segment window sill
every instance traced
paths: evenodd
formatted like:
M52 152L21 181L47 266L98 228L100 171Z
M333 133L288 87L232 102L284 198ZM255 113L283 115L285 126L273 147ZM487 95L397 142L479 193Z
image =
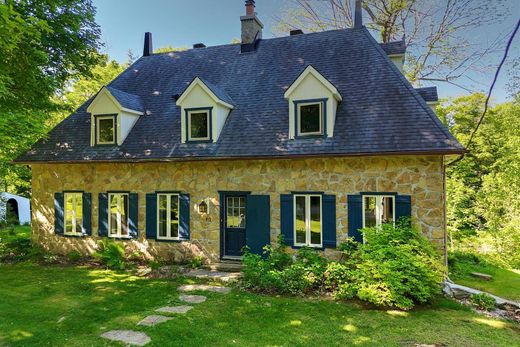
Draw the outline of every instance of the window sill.
M133 238L135 237L129 236L114 236L108 235L108 238L116 240L128 240L137 239L137 237Z
M292 245L291 247L294 249L308 248L313 249L320 250L324 250L325 247L322 245Z
M83 234L68 234L62 233L64 234L56 234L56 235L64 237L81 238L86 237L91 235Z
M180 239L168 239L160 238L162 239L157 238L153 240L157 242L175 243L180 243L184 241L188 241L190 240Z
M315 134L303 135L299 134L301 135L296 135L295 134L294 139L312 139L325 138L327 137L326 134Z
M211 139L203 139L199 140L193 139L195 140L186 140L186 142L184 143L188 144L193 143L191 144L204 143L213 143L213 140Z

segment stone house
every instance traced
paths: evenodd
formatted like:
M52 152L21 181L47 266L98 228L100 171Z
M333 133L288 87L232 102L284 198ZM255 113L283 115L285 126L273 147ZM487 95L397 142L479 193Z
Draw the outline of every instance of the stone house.
M306 34L297 29L285 37L262 39L262 24L254 11L254 1L247 0L245 15L240 18L242 28L241 43L209 47L198 44L188 51L153 54L151 33L146 33L143 56L55 128L17 161L32 166L32 214L34 238L52 251L65 253L73 249L86 253L93 252L99 239L112 238L153 258L179 261L199 254L214 262L223 259L239 259L244 245L258 253L281 234L292 248L311 246L333 256L335 248L350 236L362 243L361 228L394 221L407 215L441 251L445 248L445 204L444 165L446 156L463 153L464 149L437 118L432 108L437 99L436 88L414 89L401 72L406 47L402 42L379 44L359 22L354 28Z

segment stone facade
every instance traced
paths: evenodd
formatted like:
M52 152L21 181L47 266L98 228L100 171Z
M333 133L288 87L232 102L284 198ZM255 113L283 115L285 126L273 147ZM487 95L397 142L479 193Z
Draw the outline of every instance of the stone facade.
M296 191L320 191L336 195L337 233L338 244L347 238L348 230L347 195L362 192L394 192L411 195L413 221L441 252L444 246L444 205L442 156L426 156L349 157L300 159L207 161L136 163L33 164L32 201L34 238L45 247L56 253L66 253L74 249L84 253L92 253L97 247L98 213L98 193L117 190L131 191L139 193L139 240L124 241L130 248L140 250L148 257L174 261L181 261L196 255L202 255L211 260L218 260L220 250L219 191L250 191L254 194L270 194L271 222L271 242L275 242L280 230L280 195ZM145 239L145 193L161 191L182 191L190 194L191 211L190 224L191 241L175 243L150 240ZM92 193L92 236L83 238L58 236L54 234L54 193L65 190L81 190ZM200 215L195 207L203 200L210 201L208 215ZM336 252L327 248L326 253L331 256Z

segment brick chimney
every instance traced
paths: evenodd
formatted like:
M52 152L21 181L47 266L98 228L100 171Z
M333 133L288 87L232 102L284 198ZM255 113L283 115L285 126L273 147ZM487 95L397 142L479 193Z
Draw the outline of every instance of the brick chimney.
M255 0L246 0L245 3L246 11L246 15L240 17L241 23L241 42L242 52L254 51L257 40L262 39L262 33L263 25L254 12L255 4Z

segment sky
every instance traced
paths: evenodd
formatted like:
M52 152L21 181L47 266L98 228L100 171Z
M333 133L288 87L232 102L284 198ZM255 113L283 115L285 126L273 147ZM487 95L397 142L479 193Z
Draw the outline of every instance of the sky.
M97 9L96 21L100 25L105 46L104 50L112 58L122 63L128 60L128 51L131 50L136 57L142 55L144 32L152 32L154 49L167 46L191 48L194 43L202 42L207 46L226 44L240 37L240 17L245 12L243 0L92 0ZM508 15L500 22L466 34L470 37L474 35L484 41L491 41L501 33L509 33L520 16L520 0L488 0L492 1L502 1ZM274 23L274 16L288 6L288 0L257 0L255 9L264 26L263 38L275 37L272 31ZM503 102L510 96L506 86L512 68L506 64L492 94L494 102ZM468 93L457 87L444 83L436 83L440 97L455 97ZM492 70L487 74L472 73L469 77L478 82L474 88L487 92L491 81ZM520 32L513 43L508 59L520 55ZM502 50L489 58L489 64L497 65L503 54Z

